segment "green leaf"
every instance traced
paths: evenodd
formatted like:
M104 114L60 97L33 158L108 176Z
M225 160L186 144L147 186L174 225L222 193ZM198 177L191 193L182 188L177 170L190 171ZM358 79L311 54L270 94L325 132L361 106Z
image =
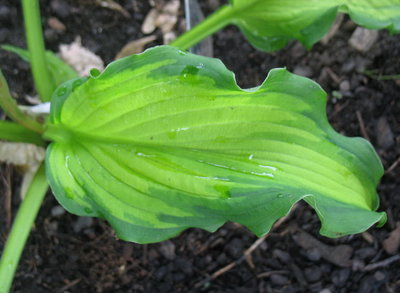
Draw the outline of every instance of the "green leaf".
M386 28L392 33L396 33L400 32L400 4L399 0L308 0L230 0L232 10L230 22L238 26L252 45L259 49L269 51L277 50L285 46L290 39L298 39L305 47L309 48L326 34L335 18L338 12L348 13L353 21L360 25L370 29L381 29Z
M53 140L47 151L47 175L56 197L67 210L78 215L102 217L113 226L120 238L141 243L160 241L176 235L186 228L197 227L213 232L226 221L240 222L259 236L268 232L274 222L288 213L294 203L303 199L316 209L322 223L321 233L333 237L363 231L378 221L384 221L385 214L374 212L379 204L375 190L383 171L380 161L370 144L362 138L347 138L335 132L329 124L325 115L326 94L315 82L280 69L273 69L260 87L242 91L236 84L233 73L227 70L219 60L188 54L171 47L164 46L151 49L139 55L130 56L112 63L99 76L62 85L54 95L46 137Z
M45 55L47 59L48 69L57 87L58 86L66 81L79 77L75 70L63 61L52 52L47 50ZM2 45L1 48L8 51L16 54L24 60L30 63L29 51L14 46L8 45Z
M15 99L11 95L7 82L0 69L0 108L4 110L4 113L16 122L28 129L38 133L42 134L44 130L42 124L25 114L19 109ZM10 130L4 130L5 132Z

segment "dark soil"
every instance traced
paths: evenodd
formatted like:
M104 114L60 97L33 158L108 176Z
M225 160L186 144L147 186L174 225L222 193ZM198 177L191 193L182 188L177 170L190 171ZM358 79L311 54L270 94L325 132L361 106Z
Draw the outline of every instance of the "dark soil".
M196 229L190 229L172 240L150 245L139 245L118 240L105 222L78 217L59 210L57 202L49 192L44 203L21 260L13 287L13 292L255 292L361 292L400 292L400 261L374 267L366 266L386 260L392 256L383 249L383 242L395 228L400 219L400 164L394 165L400 159L400 79L382 80L362 73L366 70L375 71L377 75L400 74L400 36L391 36L385 31L379 32L379 39L367 53L360 53L349 46L347 42L356 26L346 18L339 29L326 45L319 43L308 52L295 41L279 52L270 54L254 50L234 27L230 27L214 36L215 56L222 59L227 66L236 73L239 85L246 87L260 85L270 68L285 66L291 71L308 76L321 84L329 96L328 115L335 128L347 136L367 136L377 150L387 171L379 187L381 202L380 210L388 212L388 222L383 228L373 228L362 234L332 240L318 235L319 222L313 210L301 203L287 221L271 232L267 239L258 246L246 260L243 253L258 239L240 225L229 223L213 234ZM150 7L149 1L130 0L119 1L131 16L127 19L119 12L100 7L90 0L49 0L41 2L47 47L55 51L60 43L71 43L79 34L84 45L100 56L108 64L127 41L143 37L140 27ZM20 178L17 171L2 164L0 174L0 250L9 232L8 219L14 217L20 200L17 195ZM34 93L28 64L11 54L0 51L1 66L14 96L20 103L28 104L25 95ZM0 0L0 44L25 45L21 12L18 1ZM54 16L66 26L66 32L58 32L50 28L47 21ZM238 264L216 278L211 277L213 273L233 262ZM220 1L201 1L204 9L208 14ZM350 261L344 254L331 251L339 247L350 254ZM177 30L182 31L182 15ZM7 202L12 199L12 209L7 208ZM162 39L160 32L158 42Z

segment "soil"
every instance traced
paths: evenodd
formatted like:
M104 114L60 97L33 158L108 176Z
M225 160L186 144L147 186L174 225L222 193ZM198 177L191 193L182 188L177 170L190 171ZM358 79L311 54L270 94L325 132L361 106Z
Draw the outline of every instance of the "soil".
M381 201L380 209L388 213L388 223L381 228L374 227L364 233L337 239L329 239L318 235L319 222L313 210L302 202L281 226L276 228L245 258L244 252L256 242L257 238L240 225L228 223L213 234L197 229L190 229L173 239L158 244L140 245L117 240L111 228L104 221L78 217L64 212L49 191L24 252L14 283L12 292L273 292L361 292L400 292L400 266L398 246L389 254L383 240L400 233L395 226L400 220L400 79L380 80L383 75L400 74L400 35L392 36L381 30L378 39L367 52L361 53L349 46L348 41L356 27L346 16L336 33L324 44L318 43L309 52L296 42L290 43L286 48L275 53L260 52L251 47L236 28L229 27L214 36L214 54L236 73L238 83L244 87L254 87L263 81L269 69L286 66L290 71L307 76L321 84L328 95L328 117L338 131L348 136L363 136L370 140L381 157L386 172L378 189ZM130 15L125 16L120 12L101 7L93 0L48 0L41 1L47 48L56 51L60 43L71 43L79 34L83 44L108 63L127 42L144 36L140 27L150 8L149 1L130 0L118 1ZM8 234L10 221L15 214L20 201L18 194L21 177L16 170L3 164L0 171L0 228L0 250ZM29 104L26 95L34 95L29 65L10 53L0 51L1 66L14 96L22 104ZM0 42L25 47L20 1L0 0ZM201 1L205 14L209 13L224 1ZM65 25L66 31L57 31L50 27L48 21L51 17L56 18ZM183 31L183 16L181 11L176 31ZM162 43L162 33L157 31L158 39L150 46ZM366 70L375 72L374 76L366 75ZM233 266L214 274L233 262Z

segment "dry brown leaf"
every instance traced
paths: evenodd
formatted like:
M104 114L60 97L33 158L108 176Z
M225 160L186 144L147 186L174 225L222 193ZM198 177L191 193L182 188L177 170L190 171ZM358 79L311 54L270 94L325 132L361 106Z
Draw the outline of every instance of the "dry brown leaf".
M104 63L101 58L92 52L88 49L82 46L79 36L73 43L69 44L61 44L59 48L59 54L60 58L64 60L68 64L76 70L80 76L86 76L90 74L90 70L94 68L98 69L101 72L104 68Z
M29 186L35 174L41 163L45 157L45 149L41 147L31 144L0 141L0 161L20 167L21 171L24 173L21 188L21 197L24 197Z
M177 22L178 18L178 14L180 6L180 0L170 0L164 5L160 7L156 7L150 10L145 19L142 25L142 32L146 34L152 33L156 28L160 28L163 34L164 35L170 33L173 29Z
M25 166L38 164L44 159L45 153L43 148L32 144L24 143L20 143L0 141L0 161L10 164L21 166Z
M400 245L400 222L397 222L396 227L390 234L388 238L383 241L383 247L385 251L389 254L396 254L399 249Z
M171 0L166 3L157 19L156 20L156 26L160 28L163 33L167 33L171 31L177 22L179 9L180 7L180 1L178 0Z
M129 18L130 16L129 12L116 2L112 0L96 0L96 4L100 5L102 7L112 10L116 11L122 14L124 17Z
M120 59L120 58L134 54L137 54L143 52L145 45L157 39L155 35L151 35L146 37L128 42L118 53L115 58L116 59Z
M142 25L141 29L143 33L148 34L153 32L156 28L156 18L158 17L159 13L156 8L152 8L147 15Z
M163 42L164 44L168 44L172 42L172 41L176 39L177 36L176 36L175 32L171 32L173 31L166 33L163 35Z
M66 27L58 18L54 17L50 17L47 21L49 27L59 32L63 32L66 31Z

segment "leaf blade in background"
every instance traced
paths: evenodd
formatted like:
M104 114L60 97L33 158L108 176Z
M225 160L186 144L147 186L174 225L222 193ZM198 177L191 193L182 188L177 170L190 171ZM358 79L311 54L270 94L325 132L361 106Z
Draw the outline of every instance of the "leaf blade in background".
M50 51L46 51L46 57L49 71L57 87L58 86L67 81L78 77L76 71L63 61L52 52ZM9 45L2 45L1 47L2 49L16 54L24 60L30 63L29 51L24 49Z
M349 14L351 19L359 25L371 29L387 29L392 33L396 33L400 32L400 3L396 0L375 0L371 1L363 0L356 1L350 0L330 0L326 1L312 0L291 1L287 0L282 1L270 0L235 0L230 1L232 10L230 23L237 25L252 45L260 50L271 51L277 50L285 46L289 40L296 39L300 41L305 47L309 48L326 34L335 19L338 12L343 12Z
M384 220L384 213L374 212L378 204L376 186L383 172L379 159L368 142L360 138L347 138L334 131L328 123L325 112L326 95L318 85L310 80L292 74L283 69L272 70L263 85L250 90L242 90L237 86L233 74L218 60L185 53L173 47L164 46L147 50L143 54L126 57L110 64L102 74L81 81L78 86L68 82L58 89L53 98L49 125L45 136L53 141L47 151L46 163L47 175L55 196L66 209L78 215L102 217L108 220L122 239L143 243L165 240L190 227L198 227L213 232L226 221L234 221L245 225L259 236L267 233L275 221L289 212L293 204L303 198L315 208L322 222L321 233L331 237L360 232L377 222Z

